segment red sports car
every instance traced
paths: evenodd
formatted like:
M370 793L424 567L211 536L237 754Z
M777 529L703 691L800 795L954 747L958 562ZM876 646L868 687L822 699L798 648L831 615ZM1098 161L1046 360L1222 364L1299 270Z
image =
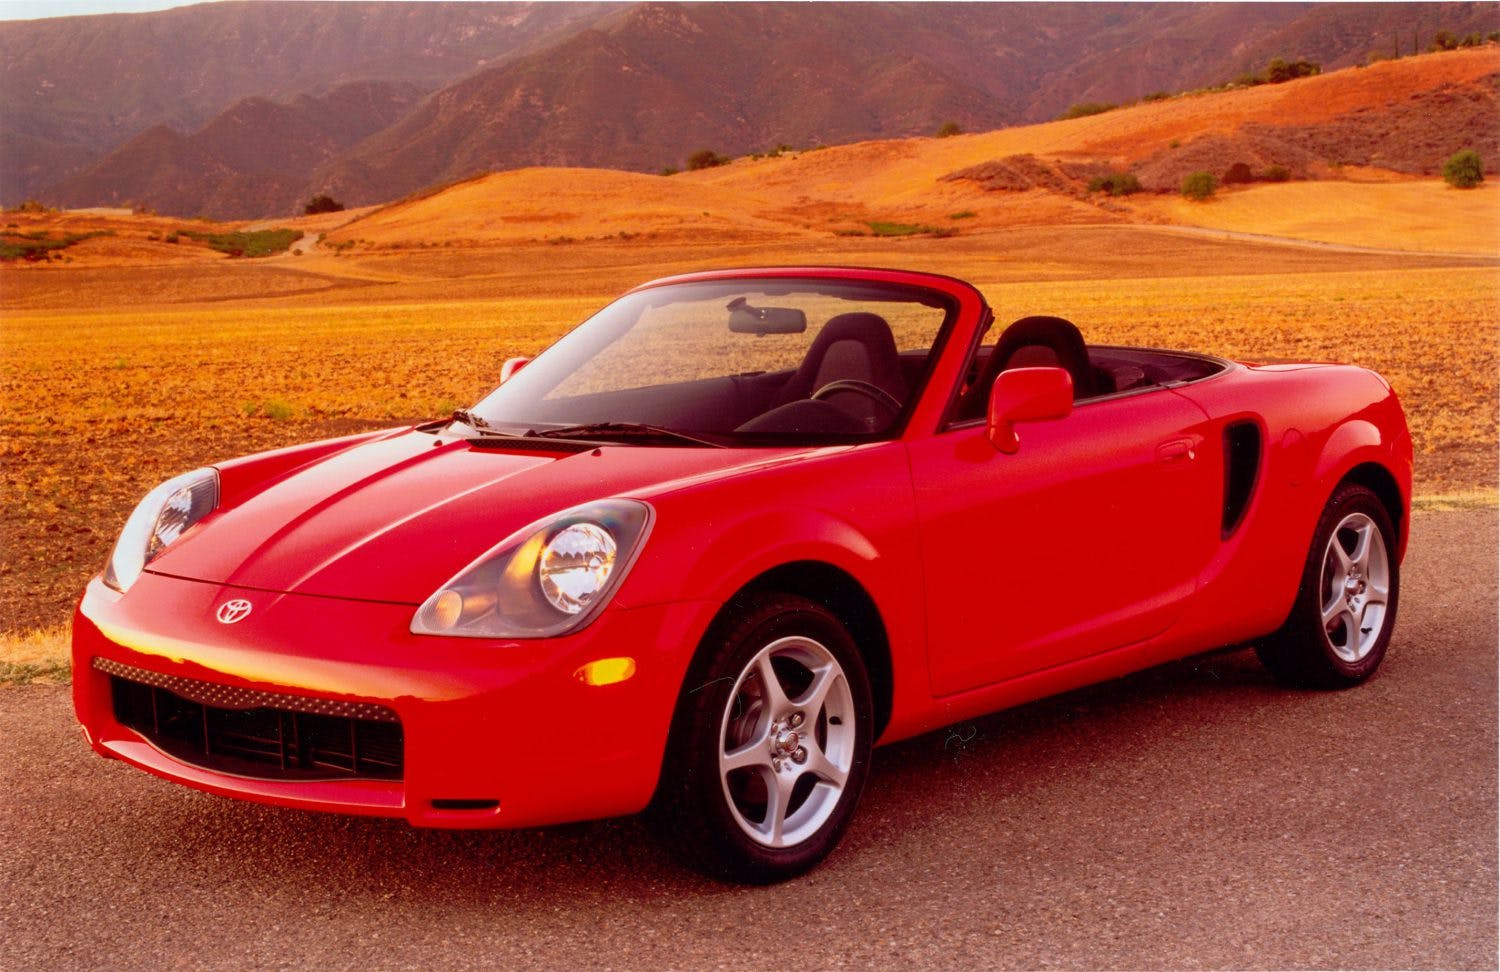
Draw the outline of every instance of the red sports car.
M1002 327L976 288L944 276L887 270L776 268L705 273L654 281L625 294L531 361L507 361L498 390L450 419L265 453L190 472L154 488L129 518L104 571L86 587L73 625L75 710L95 751L202 790L289 807L396 816L427 827L522 827L650 810L667 840L693 865L719 876L766 883L808 870L837 844L865 787L871 746L1222 645L1251 641L1278 679L1335 688L1366 680L1382 661L1394 624L1408 521L1412 443L1390 385L1368 369L1324 364L1240 364L1197 353L1089 344L1062 318L1029 316Z

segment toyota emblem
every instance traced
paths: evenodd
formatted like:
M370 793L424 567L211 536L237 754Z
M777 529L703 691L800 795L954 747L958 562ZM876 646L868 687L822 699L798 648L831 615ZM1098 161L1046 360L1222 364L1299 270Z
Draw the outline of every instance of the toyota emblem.
M241 621L251 613L252 605L247 599L238 598L224 602L218 608L216 614L217 620L224 624L231 624Z

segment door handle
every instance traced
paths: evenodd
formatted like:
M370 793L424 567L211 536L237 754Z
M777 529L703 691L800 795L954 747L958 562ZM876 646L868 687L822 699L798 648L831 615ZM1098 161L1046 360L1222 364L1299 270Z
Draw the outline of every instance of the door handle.
M1193 440L1188 439L1178 439L1165 442L1159 445L1156 453L1158 461L1165 464L1172 464L1190 461L1196 457Z

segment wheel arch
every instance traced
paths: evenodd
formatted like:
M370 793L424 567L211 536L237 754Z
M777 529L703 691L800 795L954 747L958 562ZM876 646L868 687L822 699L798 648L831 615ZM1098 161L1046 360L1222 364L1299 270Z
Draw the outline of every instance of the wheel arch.
M841 568L825 561L802 560L786 563L762 572L744 585L719 609L722 616L742 597L764 592L772 592L796 595L819 604L834 614L850 633L860 651L869 677L875 718L873 738L878 739L890 721L894 689L894 672L888 631L875 600L856 578Z
M1408 529L1406 502L1396 477L1385 465L1375 461L1365 461L1347 471L1330 492L1330 496L1345 484L1361 485L1376 495L1389 516L1398 536L1398 548L1404 553Z

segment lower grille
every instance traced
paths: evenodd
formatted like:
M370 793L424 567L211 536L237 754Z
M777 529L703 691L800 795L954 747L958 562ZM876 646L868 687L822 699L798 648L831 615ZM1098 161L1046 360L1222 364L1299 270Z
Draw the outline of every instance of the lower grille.
M400 780L403 776L403 730L394 711L369 703L341 703L254 691L240 693L217 684L164 676L97 658L94 666L110 675L114 713L117 721L146 737L154 746L182 761L221 772L253 778L283 780L359 779ZM184 696L249 703L250 707L230 708L193 700ZM359 716L322 714L329 710L359 712Z

